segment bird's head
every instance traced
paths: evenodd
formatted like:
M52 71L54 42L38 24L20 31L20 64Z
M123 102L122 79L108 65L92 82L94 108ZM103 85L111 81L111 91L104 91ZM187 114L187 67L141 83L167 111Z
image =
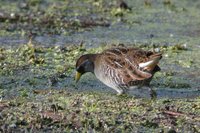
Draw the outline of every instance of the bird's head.
M95 54L85 54L87 55L83 55L77 60L76 65L76 74L75 78L76 82L78 82L82 75L87 72L92 72L93 74L94 70L94 60L96 56Z

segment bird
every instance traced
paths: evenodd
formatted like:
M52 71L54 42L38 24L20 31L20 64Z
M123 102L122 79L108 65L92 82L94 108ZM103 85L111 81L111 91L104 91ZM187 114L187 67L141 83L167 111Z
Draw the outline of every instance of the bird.
M82 75L88 72L89 72L93 73L96 77L98 79L103 83L109 87L115 90L117 93L119 95L123 94L130 90L135 88L139 88L143 86L149 86L152 79L155 73L161 70L159 66L158 65L159 62L162 57L162 53L153 51L147 51L139 48L131 47L116 47L108 49L107 49L100 53L92 54L86 54L79 57L76 63L76 74L75 78L76 82L78 82Z

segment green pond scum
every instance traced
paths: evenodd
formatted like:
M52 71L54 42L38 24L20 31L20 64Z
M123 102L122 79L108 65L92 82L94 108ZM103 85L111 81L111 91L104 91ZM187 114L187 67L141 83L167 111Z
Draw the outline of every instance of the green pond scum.
M6 132L12 131L19 132L86 132L90 131L95 132L166 132L170 131L185 132L199 132L200 110L200 98L192 99L161 99L154 101L147 99L143 99L131 97L120 97L113 94L107 94L95 92L73 92L73 93L66 90L58 90L48 89L46 90L35 90L27 95L21 94L21 95L10 100L5 100L1 101L1 131Z
M0 132L100 132L124 132L169 133L200 132L200 51L199 26L200 20L200 12L199 8L200 4L199 0L162 0L158 1L154 0L108 0L17 0L2 0L0 3ZM98 53L110 47L124 46L137 47L146 50L157 50L163 53L163 57L159 64L161 71L156 73L151 83L151 85L157 94L157 99L150 99L147 90L136 90L125 95L117 96L115 92L101 83L91 74L87 74L83 76L78 84L75 84L74 78L76 61L81 55L91 53ZM61 43L56 42L61 39ZM17 40L16 43L12 40ZM49 43L45 40L50 40ZM63 36L66 40L62 39Z

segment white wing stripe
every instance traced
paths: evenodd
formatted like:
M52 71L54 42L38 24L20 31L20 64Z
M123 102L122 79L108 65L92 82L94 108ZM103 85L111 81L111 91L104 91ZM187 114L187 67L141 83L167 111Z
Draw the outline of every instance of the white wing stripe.
M113 62L122 68L122 67L124 67L117 62L115 61Z

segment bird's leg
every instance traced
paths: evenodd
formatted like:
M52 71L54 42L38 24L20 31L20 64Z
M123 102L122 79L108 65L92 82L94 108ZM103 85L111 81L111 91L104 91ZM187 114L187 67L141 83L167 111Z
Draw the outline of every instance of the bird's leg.
M149 90L151 99L153 100L157 98L157 94L156 91L152 89L153 88L149 86Z

